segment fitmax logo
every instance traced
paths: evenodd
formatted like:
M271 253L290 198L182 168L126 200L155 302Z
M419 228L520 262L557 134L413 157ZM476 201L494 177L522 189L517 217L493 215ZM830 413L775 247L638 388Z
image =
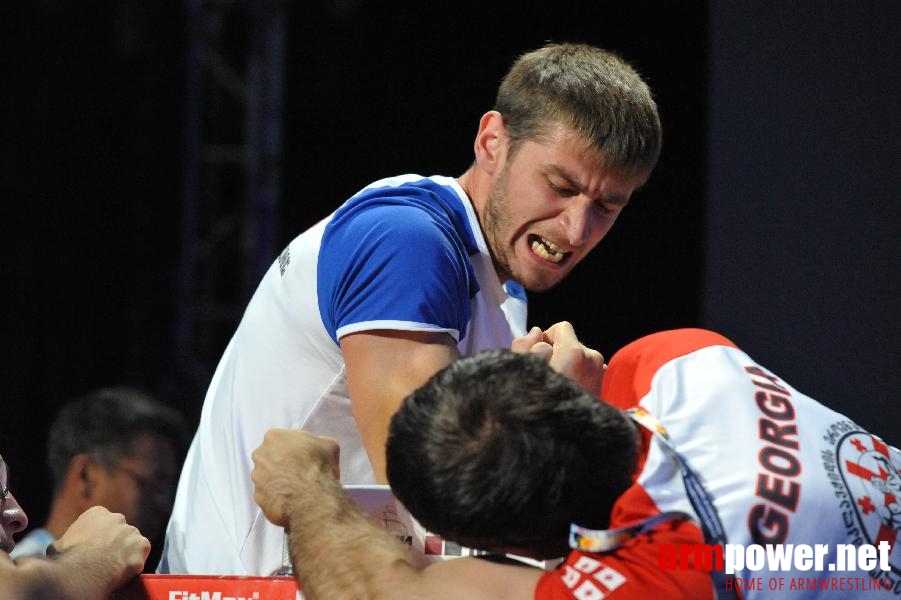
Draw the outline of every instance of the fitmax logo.
M174 590L170 590L168 600L260 600L260 596L259 592L253 592L251 596L224 596L221 591L210 592L210 591L193 592Z

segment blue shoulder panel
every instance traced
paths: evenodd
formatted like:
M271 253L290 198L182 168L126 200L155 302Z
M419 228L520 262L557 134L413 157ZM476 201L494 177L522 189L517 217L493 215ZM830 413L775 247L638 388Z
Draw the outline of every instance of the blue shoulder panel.
M336 212L323 235L317 268L319 309L322 320L332 339L337 343L337 331L342 327L376 321L397 323L399 329L438 329L455 331L462 335L471 316L470 298L479 290L468 256L477 251L462 205L454 192L430 180L418 182L365 190L350 200Z

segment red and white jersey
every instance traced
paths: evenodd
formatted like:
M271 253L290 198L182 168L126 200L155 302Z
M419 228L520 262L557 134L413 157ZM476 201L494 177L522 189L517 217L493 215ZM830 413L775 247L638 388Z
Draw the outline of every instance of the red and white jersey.
M798 570L792 560L772 569L766 561L761 570L737 569L734 577L742 579L740 597L751 598L870 597L880 589L890 597L901 595L901 550L895 542L901 523L901 454L842 415L804 395L755 362L726 338L707 330L687 329L655 333L626 346L611 359L603 382L602 399L624 409L640 406L658 418L676 449L701 478L718 513L730 545L823 545L823 570ZM659 437L643 429L642 452L633 486L615 504L610 527L615 529L665 511L683 511L696 519L666 524L607 553L572 552L561 568L544 576L536 589L536 599L561 599L715 597L710 572L691 569L660 569L661 546L705 543L675 460L664 451ZM828 565L842 565L837 556L838 544L877 545L883 540L890 542L889 569L830 571Z

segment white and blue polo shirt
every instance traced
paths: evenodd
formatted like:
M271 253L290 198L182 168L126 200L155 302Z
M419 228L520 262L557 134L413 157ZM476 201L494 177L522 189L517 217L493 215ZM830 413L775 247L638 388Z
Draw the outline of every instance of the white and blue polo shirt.
M526 301L523 289L515 283L500 284L470 200L452 177L405 175L375 182L352 197L334 213L293 240L265 274L217 368L204 401L199 426L186 459L168 531L160 572L206 574L269 574L282 563L283 531L267 522L253 500L251 454L270 427L297 428L338 439L341 446L341 479L346 485L376 482L352 414L339 339L346 334L375 329L446 332L454 338L462 355L509 346L513 338L525 334Z

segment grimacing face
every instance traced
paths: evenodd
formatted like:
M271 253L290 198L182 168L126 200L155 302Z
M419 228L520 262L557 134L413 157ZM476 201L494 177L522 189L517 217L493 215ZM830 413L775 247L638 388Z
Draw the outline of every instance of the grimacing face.
M499 276L503 280L513 278L532 291L547 290L561 281L606 235L636 189L645 183L647 176L623 176L605 167L600 157L590 150L581 136L563 125L548 127L547 135L539 141L524 140L512 156L507 154L491 184L482 221L483 230Z

